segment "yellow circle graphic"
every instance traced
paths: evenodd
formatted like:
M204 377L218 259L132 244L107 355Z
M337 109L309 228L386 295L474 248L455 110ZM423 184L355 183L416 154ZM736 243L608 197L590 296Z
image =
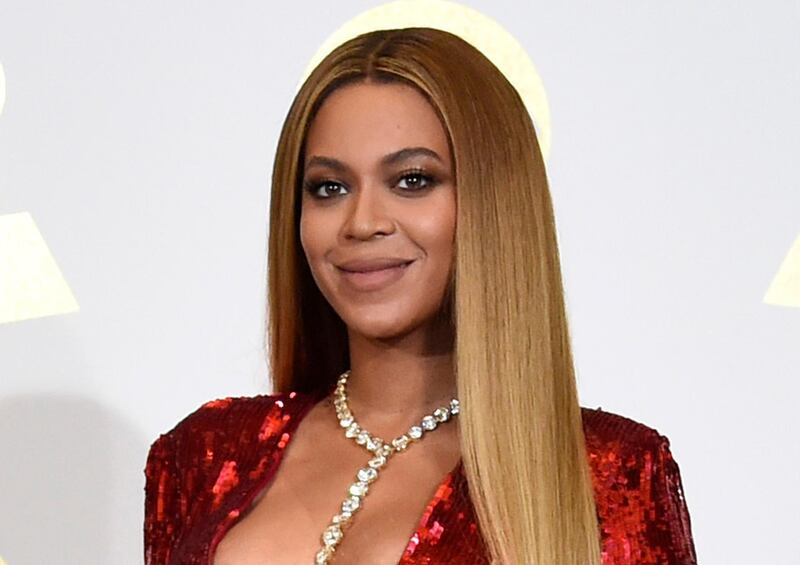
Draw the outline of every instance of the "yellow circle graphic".
M447 0L396 0L365 11L348 21L328 37L312 58L297 85L298 90L311 72L327 54L340 44L361 34L374 30L413 27L429 27L443 30L457 35L481 51L505 76L521 96L534 123L543 157L546 161L549 155L551 132L549 107L542 81L531 59L516 39L496 21L473 9Z

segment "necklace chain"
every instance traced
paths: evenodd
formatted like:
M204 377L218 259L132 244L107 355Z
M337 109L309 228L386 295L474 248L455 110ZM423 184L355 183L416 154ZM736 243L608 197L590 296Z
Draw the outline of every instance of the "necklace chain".
M315 565L328 564L333 557L337 546L341 543L344 534L354 515L361 506L371 483L377 479L379 472L393 455L406 450L415 442L420 441L426 432L432 431L441 423L445 422L460 412L459 401L455 398L451 399L449 405L437 408L430 414L423 417L419 423L411 426L406 432L388 442L370 433L358 424L348 405L346 390L346 384L351 371L347 369L338 379L334 393L335 397L334 401L337 417L346 437L352 439L371 453L372 457L365 466L358 470L356 481L348 487L348 495L342 503L340 510L333 518L321 536L322 548L316 553Z

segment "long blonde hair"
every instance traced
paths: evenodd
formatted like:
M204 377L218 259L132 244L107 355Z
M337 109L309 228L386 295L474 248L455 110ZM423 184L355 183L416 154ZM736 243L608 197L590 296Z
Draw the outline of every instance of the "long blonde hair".
M296 95L284 123L277 148L272 181L268 268L269 348L274 392L326 393L350 363L346 327L321 294L312 277L299 241L300 187L305 136L310 123L325 97L334 89L354 81L398 81L418 87L436 110L448 134L457 190L457 218L453 280L444 305L455 331L454 359L460 415L462 461L478 523L493 563L509 565L595 565L600 563L599 532L574 372L552 204L545 169L533 123L518 93L499 70L477 49L454 34L431 28L406 28L365 33L340 45L315 68Z

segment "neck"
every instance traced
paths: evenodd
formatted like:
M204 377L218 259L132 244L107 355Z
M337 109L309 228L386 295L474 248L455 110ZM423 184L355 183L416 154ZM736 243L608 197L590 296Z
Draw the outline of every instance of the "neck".
M444 338L434 338L422 331L414 332L390 343L385 340L379 340L350 331L350 375L347 382L348 403L357 420L367 426L386 428L397 427L405 428L440 406L447 406L452 398L457 397L451 340Z

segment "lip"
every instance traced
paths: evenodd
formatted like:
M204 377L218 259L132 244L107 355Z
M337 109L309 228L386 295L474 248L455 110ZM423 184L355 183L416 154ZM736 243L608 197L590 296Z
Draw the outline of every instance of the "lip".
M414 260L397 257L376 257L374 258L353 260L341 263L336 266L343 270L350 272L364 272L375 271L403 265L411 262Z
M396 259L393 263L389 262L387 267L381 268L374 264L365 266L371 270L351 271L337 265L338 271L346 283L353 288L360 291L372 291L384 288L400 280L405 274L408 268L414 261L407 261L399 263ZM348 264L348 268L353 268L352 264Z

